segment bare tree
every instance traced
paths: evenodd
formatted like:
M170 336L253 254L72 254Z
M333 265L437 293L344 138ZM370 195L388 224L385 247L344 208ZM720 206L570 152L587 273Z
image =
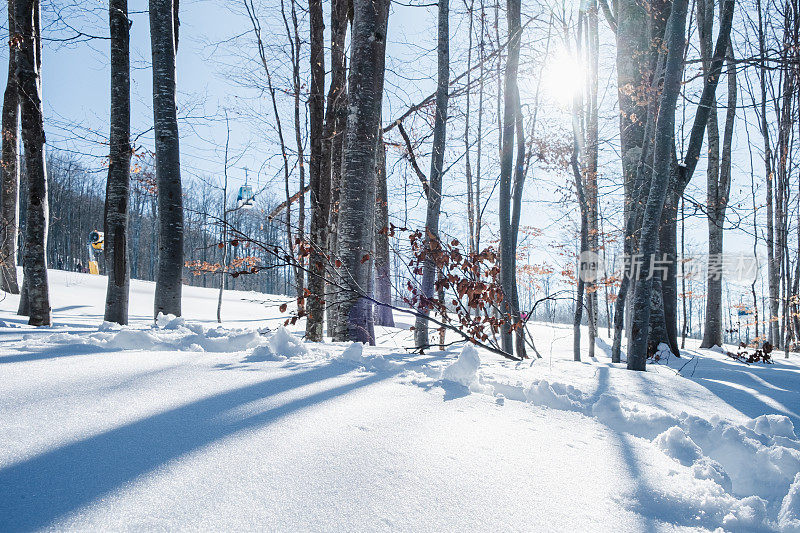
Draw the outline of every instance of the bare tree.
M379 326L394 327L394 319L392 310L389 306L392 302L392 295L389 234L388 191L386 161L386 148L383 141L382 131L379 135L377 151L378 168L377 173L377 197L375 219L375 256L374 260L375 268L375 300L384 305L376 305L375 314L375 324Z
M156 178L158 190L158 268L155 294L154 313L181 315L181 306L184 236L183 202L180 165L180 155L176 100L176 74L175 63L179 37L178 0L149 0L149 8L152 56L154 124L156 163Z
M507 321L501 332L502 347L505 352L513 353L513 331L522 336L522 331L518 330L521 320L516 285L516 233L518 228L513 227L512 220L515 209L514 202L521 200L521 180L515 179L515 170L520 171L520 158L524 156L524 141L522 137L521 116L518 82L519 57L522 30L521 21L521 2L517 0L507 0L508 31L508 54L505 67L504 88L503 92L504 100L502 119L502 139L500 156L499 209L501 284L505 298L503 308ZM515 135L517 136L517 165L514 158ZM515 198L513 194L515 188L519 193L519 198Z
M348 0L331 0L331 80L327 96L325 122L323 137L323 149L322 174L329 177L330 189L328 223L326 242L326 248L329 253L335 254L337 249L337 232L339 203L342 169L342 151L346 121L346 79L347 71L346 66L345 43L348 25ZM338 307L327 301L326 311L329 335L338 319L335 315Z
M21 111L21 134L25 152L25 164L27 177L28 201L26 216L24 258L23 257L25 303L28 309L29 323L36 326L51 325L46 251L47 245L48 213L47 174L45 158L45 136L43 124L41 75L41 40L40 7L38 0L18 0L14 8L15 27L19 32L14 40L18 46L17 57L16 79L20 97Z
M17 258L18 207L20 166L19 155L19 98L16 81L17 44L13 38L18 33L15 27L14 10L15 0L8 0L9 26L9 55L7 84L4 95L2 117L2 162L0 170L2 174L2 181L0 193L0 289L8 293L19 294L19 287L16 268Z
M707 129L708 149L707 186L708 246L708 271L705 322L701 347L708 348L723 343L722 328L722 274L713 265L718 265L723 249L723 231L731 184L731 157L737 97L736 69L733 57L733 49L729 42L727 62L727 102L722 147L720 143L716 101L713 102ZM712 55L712 33L714 9L714 1L700 0L697 3L697 15L704 72L708 74L711 67Z
M311 253L309 261L310 272L308 282L309 296L307 310L306 336L310 341L322 342L325 307L324 293L325 289L325 282L322 274L326 264L327 230L330 207L330 166L322 163L326 155L323 149L323 140L325 125L325 96L324 92L325 80L324 27L322 0L309 0L311 84L309 99L310 145L310 175L312 219L310 233Z
M421 296L423 300L423 311L426 309L424 301L434 298L434 284L436 276L436 266L433 255L434 249L439 246L439 221L441 210L441 197L448 108L450 68L449 61L449 0L439 0L438 5L437 83L434 135L431 162L430 181L427 198L425 249L429 252L425 259L423 267L423 275L420 287ZM417 317L414 334L416 348L424 349L430 346L428 323L425 317Z
M628 358L628 368L632 370L644 370L647 356L651 307L651 293L653 289L653 277L651 273L655 256L658 250L659 226L671 178L674 143L675 112L682 79L684 40L688 0L674 0L668 22L664 40L668 50L666 60L663 87L659 103L653 151L653 175L645 208L639 242L643 264L642 271L639 275L634 301L634 316Z
M108 283L105 307L105 320L127 325L130 277L130 267L128 259L128 210L130 179L130 165L132 150L130 139L130 75L129 36L130 22L128 15L127 0L110 0L109 7L111 46L110 63L111 69L110 152L105 207L105 248Z
M385 0L355 0L353 4L353 16L351 46L351 64L349 80L347 125L342 160L342 181L339 212L337 255L342 263L339 271L343 285L354 288L336 301L339 308L333 338L338 341L351 340L374 343L372 302L364 297L354 298L350 294L367 294L372 272L370 252L374 235L374 226L364 222L373 220L375 205L377 140L380 123L383 88L386 36L389 2Z

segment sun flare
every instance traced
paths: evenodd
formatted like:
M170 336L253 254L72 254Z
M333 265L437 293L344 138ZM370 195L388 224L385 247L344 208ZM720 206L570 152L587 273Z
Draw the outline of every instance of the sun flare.
M543 81L547 95L560 105L569 106L572 102L574 97L580 93L586 80L585 68L579 59L573 54L566 51L562 51L551 58L545 68Z

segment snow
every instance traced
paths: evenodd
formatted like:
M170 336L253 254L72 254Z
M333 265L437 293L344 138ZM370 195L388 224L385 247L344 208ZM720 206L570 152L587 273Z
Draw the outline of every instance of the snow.
M702 451L686 434L679 426L673 426L657 436L654 442L663 452L685 466L689 466L693 464L702 457Z
M50 271L55 326L35 329L14 314L18 297L5 295L0 308L0 530L358 530L697 531L800 531L800 443L795 429L800 423L800 367L796 353L788 360L777 354L775 365L743 365L714 350L701 350L691 341L680 359L671 355L641 374L612 363L601 342L595 360L572 362L571 326L534 324L531 331L545 359L515 363L469 345L456 344L441 352L412 353L409 318L396 313L398 329L382 328L377 348L355 343L313 343L302 340L303 321L286 328L279 308L289 297L225 291L222 325L216 323L216 290L184 287L184 317L151 317L154 284L133 280L130 327L103 323L104 277Z
M778 518L778 525L782 531L795 533L800 531L800 473L796 475L787 495L786 495L782 502Z
M480 365L480 358L477 351L473 345L466 344L463 348L457 360L449 365L442 371L441 378L443 380L459 384L465 387L469 387L477 379L477 372Z
M301 356L307 354L307 349L302 341L290 333L284 326L280 326L275 332L269 340L269 346L274 354L287 358Z

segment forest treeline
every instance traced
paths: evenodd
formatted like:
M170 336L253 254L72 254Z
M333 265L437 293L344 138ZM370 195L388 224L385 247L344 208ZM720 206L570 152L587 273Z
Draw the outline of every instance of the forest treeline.
M127 0L108 1L110 108L107 166L102 177L61 152L45 154L40 0L9 0L9 77L3 103L2 290L22 293L20 308L34 326L51 324L47 266L73 267L87 259L86 227L104 231L104 271L109 278L105 319L125 324L131 275L156 281L154 312L180 315L183 284L213 284L221 292L230 287L291 294L297 299L287 321L304 320L307 340L376 342L375 326L392 326L395 312L412 318L415 349L423 351L466 340L513 361L540 355L528 324L567 301L573 324L574 358L593 357L600 327L608 327L613 362L621 362L624 344L628 369L644 370L649 358L681 353L697 302L687 275L686 212L705 225L702 347L723 345L734 305L754 334L746 341L790 350L800 339L800 180L796 171L800 60L800 0L589 0L574 6L476 0L405 6L385 0L282 0L276 3L241 0L232 7L248 25L233 41L248 44L250 70L242 83L257 86L282 184L272 187L253 211L252 187L242 187L236 204L229 202L230 132L227 110L223 184L186 179L181 167L181 122L178 117L176 64L181 38L178 0L149 0L153 129L152 161L132 148L130 16ZM386 116L388 52L396 10L434 8L436 37L425 44L435 52L435 70L428 73L432 93ZM567 259L560 268L528 261L539 231L527 225L532 207L529 196L543 172L555 181L561 207L575 212L569 240L553 253ZM733 230L752 239L753 258L766 255L766 289L754 278L735 305L726 280L724 234ZM412 177L425 222L409 221L407 182L401 218L389 184L396 173ZM542 87L549 78L572 79L561 110L547 104ZM445 214L455 206L467 224L454 234ZM18 228L23 281L16 280ZM704 181L702 200L688 192ZM588 355L583 351L582 331L588 331ZM555 271L562 289L549 287ZM742 198L731 199L734 181Z

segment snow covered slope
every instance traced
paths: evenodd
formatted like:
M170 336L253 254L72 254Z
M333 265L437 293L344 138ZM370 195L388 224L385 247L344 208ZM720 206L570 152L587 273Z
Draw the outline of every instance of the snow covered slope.
M601 340L596 361L571 362L571 329L539 323L532 332L545 359L517 364L462 346L423 355L408 354L409 332L384 329L377 348L331 343L303 343L299 329L284 331L278 307L286 297L226 291L222 327L215 323L216 290L185 287L184 319L151 320L153 283L132 282L131 326L123 329L102 323L105 278L51 271L55 327L32 329L14 314L18 298L5 295L0 310L0 530L344 530L685 531L722 529L732 531L800 531L800 366L796 355L768 366L744 366L710 350L688 350L684 357L636 374L610 363Z

